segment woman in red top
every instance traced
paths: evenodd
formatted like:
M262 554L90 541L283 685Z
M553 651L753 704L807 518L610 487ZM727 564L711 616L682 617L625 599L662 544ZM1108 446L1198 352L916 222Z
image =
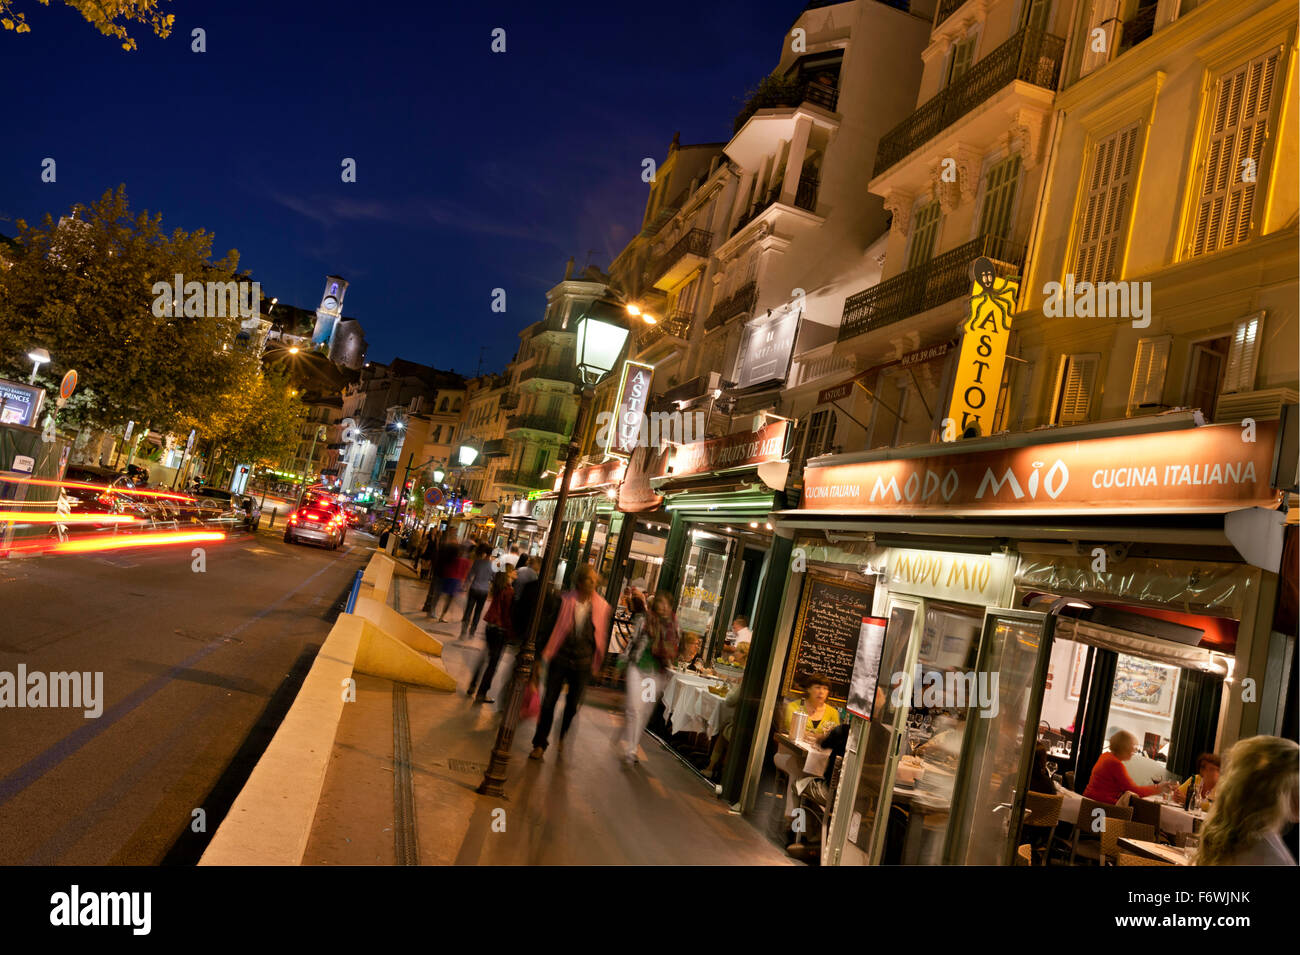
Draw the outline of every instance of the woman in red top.
M1098 802L1113 805L1128 791L1141 796L1150 796L1172 787L1170 783L1142 786L1133 781L1124 765L1135 753L1137 744L1134 735L1122 730L1111 737L1108 744L1110 752L1102 754L1094 766L1083 796Z
M511 619L514 567L494 574L489 594L491 602L484 618L488 651L483 668L471 682L466 695L473 695L476 683L478 691L475 703L491 703L496 702L487 696L492 684L504 647L514 639Z

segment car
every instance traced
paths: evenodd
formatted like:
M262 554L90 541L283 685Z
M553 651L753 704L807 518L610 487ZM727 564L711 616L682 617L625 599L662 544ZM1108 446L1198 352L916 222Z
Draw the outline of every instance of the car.
M253 530L257 524L250 518L244 507L244 499L227 490L213 487L199 486L191 492L200 512L200 522L207 524L232 529Z
M310 502L305 498L303 504L289 515L284 536L284 543L312 542L336 549L344 543L346 535L346 517L341 507L334 503L318 500Z

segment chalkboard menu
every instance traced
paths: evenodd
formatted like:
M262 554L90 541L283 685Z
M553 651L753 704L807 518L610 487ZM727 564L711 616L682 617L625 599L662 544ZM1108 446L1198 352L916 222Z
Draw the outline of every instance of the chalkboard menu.
M792 697L802 689L802 679L814 673L824 673L831 681L830 702L843 705L847 699L863 618L871 615L874 584L860 586L809 574L803 587L792 644L792 664L787 667L782 693Z

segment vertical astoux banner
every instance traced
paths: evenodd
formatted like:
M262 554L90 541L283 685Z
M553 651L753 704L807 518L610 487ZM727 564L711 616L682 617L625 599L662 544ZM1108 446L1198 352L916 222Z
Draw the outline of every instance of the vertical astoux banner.
M627 359L624 365L618 392L615 427L609 429L607 448L608 454L629 457L638 445L642 434L642 423L648 401L654 366Z
M972 285L970 317L965 326L948 417L954 421L959 434L965 434L968 428L975 428L977 436L989 435L1001 384L1015 300L1019 285L1018 280L997 277L990 259L981 256L972 263Z

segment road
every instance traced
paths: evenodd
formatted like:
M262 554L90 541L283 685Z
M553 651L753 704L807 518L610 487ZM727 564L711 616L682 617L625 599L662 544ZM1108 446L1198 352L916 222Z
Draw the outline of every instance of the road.
M283 513L273 533L263 520L262 532L207 547L203 572L196 572L190 548L0 561L0 673L74 671L103 673L102 716L87 719L83 708L0 708L0 864L187 864L195 861L284 714L343 602L356 571L364 566L374 539L353 529L339 552L282 543Z

